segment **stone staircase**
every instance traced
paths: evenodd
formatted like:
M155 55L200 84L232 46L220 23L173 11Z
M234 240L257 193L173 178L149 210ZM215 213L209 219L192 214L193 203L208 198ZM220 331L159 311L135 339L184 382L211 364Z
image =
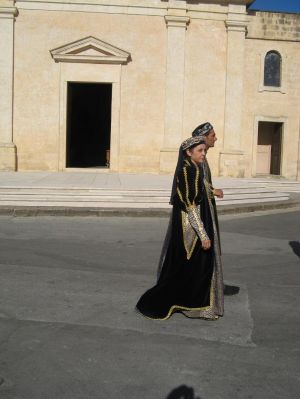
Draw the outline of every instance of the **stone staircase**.
M64 188L60 187L0 186L0 206L17 207L42 207L99 208L125 208L164 209L170 207L169 203L170 190L160 189L128 189L68 187ZM221 200L217 199L218 206L241 204L263 203L288 200L289 196L288 192L300 192L300 183L294 185L290 181L287 186L273 182L266 185L265 182L242 181L240 184L226 184L226 186L218 185L223 188L225 198Z
M261 180L255 179L255 183L251 182L257 187L262 187L280 192L293 193L300 193L300 182L298 181L286 181L282 180L278 181L274 179L275 180Z

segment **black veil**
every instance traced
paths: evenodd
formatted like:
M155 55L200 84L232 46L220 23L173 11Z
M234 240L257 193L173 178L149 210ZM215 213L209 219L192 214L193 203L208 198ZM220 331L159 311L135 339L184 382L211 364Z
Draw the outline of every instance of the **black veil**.
M185 140L179 148L178 158L173 179L172 187L169 204L174 206L174 200L176 195L177 187L177 179L178 175L182 168L184 164L184 160L188 157L185 151L194 147L200 144L205 144L205 140L202 136L198 135L199 136L194 136Z
M174 200L176 195L177 183L177 177L181 169L182 169L185 157L184 151L183 151L181 146L180 145L179 151L177 164L174 175L173 180L171 194L169 203L170 205L174 205Z

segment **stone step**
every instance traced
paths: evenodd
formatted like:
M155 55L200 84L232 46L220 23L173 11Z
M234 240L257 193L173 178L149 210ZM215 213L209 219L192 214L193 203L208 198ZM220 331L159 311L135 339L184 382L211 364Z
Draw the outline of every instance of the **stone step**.
M256 180L248 180L247 183L253 187L264 187L265 189L269 189L277 191L291 192L296 193L300 193L300 182L298 181L273 181L275 180L267 181L261 181L254 179Z
M169 203L170 190L156 189L131 189L109 188L44 187L8 186L2 186L0 189L0 206L21 206L54 207L81 207L86 208L90 207L97 208L113 207L146 208L169 208ZM224 199L217 199L218 206L253 203L260 203L289 200L289 196L286 192L276 191L269 188L252 186L245 182L245 186L241 185L237 186L233 184L228 187L224 188Z
M119 200L109 201L107 199L87 200L66 199L55 198L47 199L25 199L19 198L14 200L2 199L0 202L0 206L37 206L41 207L54 206L60 206L91 207L135 207L139 208L144 207L148 208L150 207L154 208L169 207L168 201L165 199L161 200L157 199L149 201L123 199ZM256 203L261 203L279 201L284 201L290 198L287 196L281 196L251 197L246 198L241 196L239 198L223 199L221 200L217 199L217 205L220 206L237 204Z
M271 185L267 187L270 189L272 189L276 191L292 193L300 193L300 185L295 185L291 186L289 185L281 186Z
M162 193L169 193L171 189L132 189L110 188L76 188L54 187L0 187L0 193L11 192L22 192L35 193L39 192L44 193L51 193L68 192L72 194L75 193L113 193L127 193L131 194L133 193L137 194ZM265 192L276 191L270 188L258 187L246 187L238 186L236 187L225 187L224 190L229 191L235 192L240 190L245 191L254 192L252 191L261 192Z
M96 201L94 202L103 201L122 201L126 202L135 201L141 202L146 201L156 201L154 202L166 201L169 197L169 192L165 195L160 195L152 193L148 195L122 193L117 195L107 194L84 194L80 195L76 194L72 195L68 194L54 193L49 193L45 194L39 193L25 193L10 193L0 194L0 202L6 200L15 201L49 201L53 200L58 201ZM243 192L232 193L225 193L223 201L227 199L245 199L279 198L277 199L289 197L288 194L276 192L248 192L242 193Z
M54 201L41 203L40 201L23 201L17 202L5 201L1 201L0 204L2 206L33 207L44 208L49 207L53 208L56 207L60 208L62 207L69 208L67 207L82 208L132 208L143 209L141 208L150 209L166 209L171 207L168 202L158 202L156 203L150 202L103 202L96 204L93 202L64 202L58 202ZM260 201L256 199L242 199L229 201L218 201L216 206L221 207L227 205L249 204L260 203L274 202L278 202L278 198L267 198ZM281 201L285 201L289 198L281 198L280 202Z
M81 188L52 188L30 187L32 188L24 187L0 187L0 196L7 195L78 195L86 195L117 196L156 196L170 196L170 190L152 189L153 190L142 189L138 190L130 189L107 189L105 188L101 189L89 188L85 189ZM247 194L254 193L276 193L277 190L255 187L231 187L223 189L225 195Z

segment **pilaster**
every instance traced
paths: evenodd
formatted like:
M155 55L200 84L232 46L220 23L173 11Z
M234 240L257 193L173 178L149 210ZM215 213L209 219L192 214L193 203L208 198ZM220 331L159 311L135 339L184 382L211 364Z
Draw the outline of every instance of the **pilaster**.
M1 89L0 96L0 170L16 170L16 148L13 142L13 82L14 60L14 22L18 12L16 7L14 7L14 1L6 0L7 1L1 0L0 3L0 65L0 85Z
M245 38L247 26L246 6L230 4L227 20L225 22L227 30L227 53L226 76L225 111L224 124L224 147L220 154L220 174L224 176L242 177L245 175L244 154L241 148L242 120L243 104L244 57L245 49Z
M165 117L164 132L163 147L160 154L160 171L165 172L170 172L174 170L178 153L178 148L182 139L183 114L184 92L184 76L185 54L185 40L186 30L189 23L189 17L186 16L185 2L171 1L168 13L165 17L165 21L167 29L167 53L166 70Z

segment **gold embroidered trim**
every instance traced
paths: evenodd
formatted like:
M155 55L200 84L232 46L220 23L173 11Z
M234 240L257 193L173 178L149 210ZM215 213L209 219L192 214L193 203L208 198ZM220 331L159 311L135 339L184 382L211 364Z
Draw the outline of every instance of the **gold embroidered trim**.
M191 224L193 227L193 222L195 222L197 226L199 235L202 242L209 239L205 230L203 223L200 218L200 206L196 207L198 208L190 208L190 216L192 216L192 220ZM197 210L199 211L199 215L197 214Z
M210 305L204 307L194 308L187 307L178 305L174 305L170 308L168 313L166 314L168 315L163 318L158 318L146 316L142 313L141 314L145 317L149 319L155 320L159 320L163 321L169 319L172 314L175 310L197 311L204 311L209 309L213 307L213 286L211 281L210 294Z
M197 198L198 194L199 177L199 168L197 164L196 167L196 172L195 187L195 199Z
M182 211L181 212L182 221L183 237L184 246L185 248L188 261L191 257L193 253L198 237L191 225L188 218L188 214L186 212Z
M185 182L186 193L186 197L188 206L192 206L191 205L189 198L189 188L187 176L187 171L185 166L183 169L183 170Z
M184 203L182 193L180 191L179 187L177 187L177 192L179 197L181 201L185 206L186 208L186 204Z

